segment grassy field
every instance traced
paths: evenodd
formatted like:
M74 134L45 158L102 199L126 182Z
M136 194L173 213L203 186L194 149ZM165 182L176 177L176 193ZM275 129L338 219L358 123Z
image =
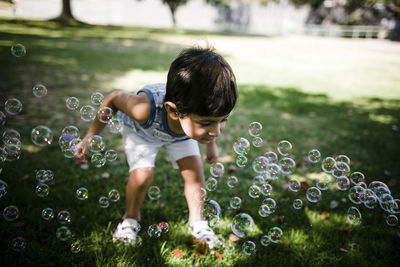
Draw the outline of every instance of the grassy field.
M400 184L399 150L400 88L400 44L375 40L322 39L311 37L292 37L278 38L227 36L206 33L159 29L89 26L61 26L52 22L2 20L0 24L0 111L5 112L3 102L14 97L22 100L23 108L19 115L7 115L7 122L0 130L15 129L21 133L22 153L19 160L1 163L0 179L8 183L8 193L0 198L0 210L12 204L19 208L19 219L10 222L0 218L0 262L5 266L257 266L393 266L399 262L400 232L399 225L389 226L385 221L389 214L378 207L371 209L350 202L347 191L338 191L332 183L316 204L306 200L306 189L315 185L315 177L321 173L320 163L312 164L305 159L311 148L320 149L322 157L346 155L351 159L351 170L364 172L367 184L376 180L387 183L395 200L399 198ZM187 208L183 193L183 183L178 171L173 169L164 152L160 151L156 164L154 184L161 188L161 197L154 201L146 198L142 210L141 246L135 248L112 242L112 234L124 211L124 192L128 169L124 156L121 137L106 130L102 133L108 147L117 150L120 159L99 169L90 164L86 170L61 154L57 142L63 128L68 125L78 126L82 137L90 124L80 119L80 112L68 110L65 105L66 98L72 95L80 99L80 105L89 104L91 93L98 91L105 95L116 89L133 91L148 83L164 82L169 65L183 47L207 42L225 56L236 74L240 95L238 103L228 122L226 130L217 142L221 150L220 160L225 166L225 176L218 179L218 189L207 193L207 199L215 200L221 205L222 217L213 230L226 240L224 247L210 252L194 242L187 228ZM288 140L294 145L290 156L296 161L296 172L271 182L273 189L271 196L277 203L276 211L265 218L258 214L259 205L267 197L251 198L247 192L256 174L251 167L241 168L236 166L232 144L239 137L251 138L247 131L248 124L258 120L263 126L261 136L265 141L262 147L252 147L247 156L250 164L254 158L268 151L275 151L279 141ZM60 225L56 219L46 221L41 218L41 210L48 206L57 213L65 209L71 213L70 229L73 236L65 242L56 239L56 230ZM246 237L230 242L232 218L241 211L250 214L256 223ZM51 169L56 175L50 183L50 194L42 199L34 193L37 183L34 172L40 169ZM54 133L53 144L43 147L34 146L30 139L30 132L36 125L47 125ZM272 227L281 227L284 237L279 243L262 246L259 239ZM99 207L98 200L112 189L118 189L122 198L105 209ZM158 238L150 238L147 234L148 225L169 222L170 230ZM362 224L350 225L346 219L347 209L355 205L362 213ZM25 45L28 54L20 58L11 56L10 47L17 42ZM46 85L49 93L43 98L34 98L31 87L38 83ZM11 243L16 236L26 239L26 248L19 252L12 250ZM242 252L242 244L250 240L256 244L256 252L249 257ZM83 186L89 190L89 199L81 201L76 198L75 190ZM293 178L303 182L299 192L288 190L288 182ZM229 204L233 196L239 196L243 201L240 209L232 209ZM226 182L231 174L239 178L239 185L230 189ZM303 199L303 209L295 210L291 204L295 198ZM81 252L71 253L71 243L79 241ZM206 178L210 177L209 165L205 164ZM183 251L182 257L173 256L177 250Z

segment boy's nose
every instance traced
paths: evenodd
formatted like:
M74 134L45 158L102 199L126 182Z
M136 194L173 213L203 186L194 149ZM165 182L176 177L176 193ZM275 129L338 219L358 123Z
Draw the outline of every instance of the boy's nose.
M211 128L208 134L211 136L215 137L219 136L220 132L221 132L220 128L220 124L218 123L216 123L214 127Z

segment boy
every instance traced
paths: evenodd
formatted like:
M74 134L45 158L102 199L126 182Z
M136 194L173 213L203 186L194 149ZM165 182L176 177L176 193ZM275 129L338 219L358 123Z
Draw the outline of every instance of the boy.
M125 143L125 150L129 167L130 176L126 189L126 211L113 236L113 240L120 240L124 242L131 243L135 241L140 219L140 209L146 195L147 190L154 177L154 164L157 153L159 147L165 147L174 165L178 166L185 183L184 191L189 210L189 227L196 240L203 241L211 248L217 245L218 239L206 221L202 217L202 211L201 190L204 186L204 178L202 161L200 155L198 143L205 144L206 162L211 163L217 160L218 150L214 140L223 130L228 117L235 104L238 95L235 77L229 65L222 57L209 48L189 48L182 51L172 63L169 70L166 84L154 84L146 86L134 94L130 94L122 92L113 92L104 100L101 106L107 106L113 109L123 121L122 133ZM88 152L87 141L92 135L99 134L105 125L96 118L89 129L86 135L76 149L76 159L81 162L85 162L85 156Z

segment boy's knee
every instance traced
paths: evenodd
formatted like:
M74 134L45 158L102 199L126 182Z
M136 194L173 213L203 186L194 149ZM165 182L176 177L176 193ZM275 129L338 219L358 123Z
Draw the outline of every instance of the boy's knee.
M138 189L147 189L147 188L151 183L153 179L154 175L154 173L152 169L150 169L150 170L146 168L147 169L138 169L133 171L130 176L130 182L135 185Z

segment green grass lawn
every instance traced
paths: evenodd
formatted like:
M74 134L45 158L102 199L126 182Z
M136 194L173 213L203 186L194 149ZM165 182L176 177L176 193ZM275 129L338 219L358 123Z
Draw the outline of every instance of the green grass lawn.
M15 21L3 19L0 24L0 110L4 112L4 102L12 96L22 101L23 109L19 115L7 115L7 122L0 130L15 129L21 133L22 154L19 160L1 163L0 179L8 183L8 193L0 198L0 211L12 204L19 208L19 219L10 222L0 218L0 261L3 266L219 266L391 266L399 263L400 225L390 226L385 222L388 214L379 207L368 209L362 204L354 204L349 200L347 191L337 191L331 183L318 203L310 203L306 198L307 187L315 186L315 177L321 173L321 163L311 164L306 159L308 151L313 148L320 149L322 157L346 155L351 159L350 170L364 172L367 185L374 180L388 184L393 198L398 199L400 190L399 145L400 91L399 87L400 45L384 41L362 41L331 39L241 37L162 29L91 26L61 26L53 22L31 21ZM80 119L79 112L68 110L65 105L66 98L72 95L80 99L80 105L89 104L91 93L98 91L106 95L115 89L136 90L146 83L165 82L169 65L183 47L207 39L230 61L238 81L240 97L223 134L217 142L222 151L220 161L225 165L225 175L218 179L218 190L207 192L207 199L218 201L223 214L213 230L226 240L224 247L217 249L223 259L195 244L187 228L188 213L183 191L183 181L162 150L158 155L153 183L161 189L161 197L157 200L146 199L142 208L142 244L135 248L112 242L112 234L124 212L124 192L128 171L121 138L105 129L103 133L107 147L117 150L119 159L98 169L90 164L88 169L83 169L61 154L57 142L63 128L68 125L78 126L82 137L90 124ZM280 140L288 140L294 145L290 156L296 161L296 171L271 182L273 189L270 197L277 201L277 209L272 215L261 217L257 210L266 196L251 198L247 192L256 174L251 167L252 160L268 151L275 151ZM232 144L239 137L251 138L247 131L249 123L257 121L263 125L261 136L265 141L262 147L252 147L247 155L249 167L237 168ZM41 218L41 210L48 206L57 213L65 209L71 213L71 221L68 226L73 236L65 242L56 239L56 230L60 225L56 219L46 221ZM232 219L239 212L251 214L255 224L246 236L234 242L230 241ZM40 169L52 169L56 176L50 183L50 195L41 199L34 193L37 183L34 172ZM36 125L47 125L54 133L53 144L43 147L34 146L30 139L30 132ZM284 237L279 243L262 246L259 239L273 227L281 227ZM112 189L120 190L121 199L103 210L97 201ZM158 238L150 238L147 234L148 225L169 222L170 230ZM345 218L350 206L358 207L362 215L362 224L350 225ZM28 54L20 58L11 56L10 47L17 42L25 45ZM49 93L44 98L34 98L31 87L38 83L46 85ZM26 248L19 252L12 250L11 243L16 236L26 239ZM256 252L249 257L242 252L242 244L250 240L256 244ZM89 190L89 199L81 201L76 198L75 190L83 186ZM288 190L288 181L293 178L303 182L298 193ZM241 209L230 208L230 199L238 195L242 200ZM234 188L227 187L227 178L233 175L239 178L239 184ZM293 209L292 203L295 198L303 199L303 209ZM78 240L82 250L72 254L70 246ZM172 254L177 249L184 253L180 259ZM210 177L209 165L205 164L205 178Z

